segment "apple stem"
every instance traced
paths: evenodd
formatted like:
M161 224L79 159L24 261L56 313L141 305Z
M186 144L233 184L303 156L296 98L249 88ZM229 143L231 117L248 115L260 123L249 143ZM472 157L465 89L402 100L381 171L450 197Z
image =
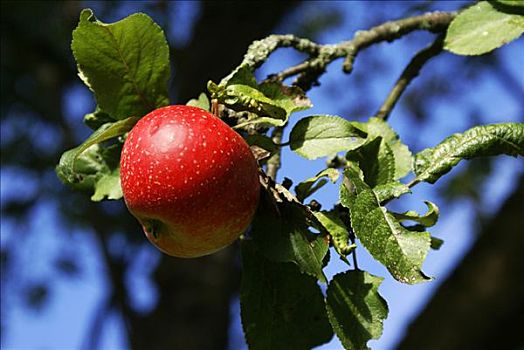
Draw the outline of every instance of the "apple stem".
M211 104L211 113L217 117L220 118L219 113L219 104L217 99L212 99Z

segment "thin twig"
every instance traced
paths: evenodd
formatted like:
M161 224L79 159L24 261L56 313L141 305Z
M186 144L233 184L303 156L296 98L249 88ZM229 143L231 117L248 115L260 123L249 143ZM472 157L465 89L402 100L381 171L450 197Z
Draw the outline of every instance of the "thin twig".
M444 31L456 15L456 12L446 12L436 11L417 16L410 17L398 20L387 22L370 29L371 30L357 32L352 40L341 44L348 48L348 55L344 63L343 68L346 73L351 72L354 60L359 51L379 42L387 41L390 42L400 38L409 33L418 30L424 30L436 33Z
M431 45L418 52L411 60L405 68L376 114L375 116L386 120L402 94L410 83L414 79L418 76L422 67L432 58L441 53L443 48L444 36L440 35Z
M272 76L270 78L278 81L282 81L288 77L294 76L299 74L309 68L310 63L307 61L305 61L295 66L290 67L286 69L285 69L279 73Z
M416 178L412 180L407 184L406 185L408 188L412 188L413 187L419 183L420 183L420 180Z
M267 164L267 175L274 181L276 181L277 172L281 165L280 156L281 158L281 150L279 147L276 152L268 159ZM272 141L276 144L280 144L282 139L283 131L283 127L275 127L272 133Z
M299 51L309 54L309 59L269 77L270 80L281 81L292 76L298 76L294 84L306 91L318 82L318 78L324 73L328 64L339 58L346 57L343 66L344 72L348 73L352 71L355 58L360 51L374 44L385 41L390 42L400 38L405 35L418 30L424 30L436 33L444 31L456 15L456 12L443 12L437 11L385 23L364 31L357 32L353 39L338 44L320 45L305 39L297 38L291 35L272 35L267 38L253 43L250 47L241 65L256 68L266 60L273 51L280 47L292 47Z
M357 259L356 252L358 250L354 249L352 252L352 257L354 268L355 270L359 270Z

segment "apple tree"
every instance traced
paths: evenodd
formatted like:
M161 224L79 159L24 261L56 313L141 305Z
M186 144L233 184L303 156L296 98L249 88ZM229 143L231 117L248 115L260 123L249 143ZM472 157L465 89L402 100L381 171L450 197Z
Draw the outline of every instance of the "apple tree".
M200 95L189 101L169 101L167 87L170 74L169 48L161 28L141 12L114 23L102 23L89 8L81 12L78 26L73 33L72 49L80 77L93 93L98 107L83 120L93 131L83 144L64 153L56 170L61 181L75 189L90 192L92 201L123 199L143 226L148 238L165 252L180 256L195 256L209 253L238 238L240 242L243 268L240 296L242 325L250 349L309 349L328 342L335 334L346 349L366 349L368 340L380 338L388 310L387 301L377 292L384 277L372 275L358 264L358 252L365 250L388 270L391 278L410 285L432 280L421 268L430 249L438 250L443 241L429 233L439 218L439 207L427 199L427 212L394 212L388 204L401 201L421 183L434 184L463 160L489 156L508 155L516 157L524 155L524 123L478 125L451 136L414 154L387 121L397 102L428 61L445 50L458 55L482 55L518 38L524 31L524 6L518 1L500 0L492 2L480 2L458 12L435 12L394 20L355 33L353 37L335 44L322 44L292 35L272 35L252 43L238 66L220 81L210 81ZM343 60L343 74L358 69L358 54L372 45L400 39L416 30L435 33L435 40L411 58L377 112L365 121L355 121L348 115L307 114L294 124L287 140L282 137L295 112L308 110L314 102L308 95L333 62ZM325 159L325 169L298 184L287 178L280 184L275 179L282 167L280 153L285 146L307 160ZM292 48L307 57L301 62L257 80L256 71L278 48ZM339 195L334 206L327 208L310 197L324 186L339 186ZM344 260L346 268L330 279L323 271L331 259ZM162 148L175 157L166 163L158 162ZM171 121L143 125L153 115ZM183 251L188 247L207 247L200 252ZM140 160L125 162L122 153ZM152 162L141 161L152 153ZM213 156L225 152L230 158ZM139 137L149 137L148 142L141 142ZM170 115L173 107L180 116ZM248 204L236 205L250 197Z

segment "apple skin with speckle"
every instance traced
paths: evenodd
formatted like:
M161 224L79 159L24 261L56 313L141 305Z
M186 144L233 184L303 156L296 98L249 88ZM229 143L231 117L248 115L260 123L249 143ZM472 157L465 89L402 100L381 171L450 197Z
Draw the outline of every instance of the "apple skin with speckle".
M260 189L257 163L249 147L242 137L216 116L200 108L182 105L174 105L156 109L140 119L127 136L122 150L120 178L125 202L129 210L140 222L148 239L165 254L178 257L197 257L213 253L232 243L246 230L252 220L258 204Z

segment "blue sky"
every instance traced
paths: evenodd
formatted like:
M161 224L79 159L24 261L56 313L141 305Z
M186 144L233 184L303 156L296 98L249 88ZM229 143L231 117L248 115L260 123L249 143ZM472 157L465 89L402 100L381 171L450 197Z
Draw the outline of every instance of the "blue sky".
M4 334L2 349L79 349L85 344L86 326L107 289L103 268L91 235L78 231L72 233L72 239L81 250L77 255L83 268L81 277L71 280L57 279L55 291L44 312L39 313L24 308L15 296L11 296L7 305L3 300L2 305L6 312L9 331ZM423 184L415 187L414 192L403 200L403 209L413 209L425 212L423 200L427 199L441 205L441 220L430 232L445 241L440 251L430 253L424 266L425 273L435 277L433 282L413 286L403 285L393 280L385 269L377 263L361 248L358 255L360 267L376 275L386 277L379 291L388 302L390 310L381 339L368 343L374 349L390 350L401 338L409 323L417 314L474 241L475 227L472 203L463 200L447 207L436 189L449 181L450 175L433 186ZM413 131L413 119L401 103L391 116L391 124L407 144L423 139L424 147L433 146L451 133L465 131L472 121L464 117L463 105L474 104L481 113L479 117L482 123L513 121L523 121L521 106L495 77L486 73L480 83L463 90L462 94L445 101L432 101L433 119ZM57 218L57 208L44 200L39 205L26 229L33 233L23 237L28 248L20 258L32 278L50 274L48 256L55 251L68 251L57 233L62 229ZM432 36L421 32L408 42L402 41L381 45L358 56L355 69L364 69L366 59L376 56L387 58L386 64L391 68L370 88L369 98L376 103L380 103L404 66L416 50L430 43ZM341 61L331 65L321 82L322 86L312 91L309 95L315 107L292 117L292 125L301 115L328 114L340 115L349 119L366 117L344 115L340 101L355 102L352 90L360 88L357 83L340 72ZM293 32L305 12L325 7L335 9L344 13L345 22L320 36L319 42L332 43L348 39L354 31L370 25L366 4L355 2L308 2L292 14L276 31L282 33ZM495 162L496 170L482 191L487 194L480 205L484 210L494 212L514 186L518 174L524 171L521 160L502 157ZM127 280L136 292L134 303L146 311L155 304L155 289L147 277L149 271L138 268L158 256L149 245L138 253L133 275ZM323 159L312 163L285 149L282 156L283 165L278 177L288 176L297 183L314 175L324 167ZM92 109L92 99L89 92L80 84L70 88L63 107L67 116L79 120ZM126 349L121 321L114 314L105 324L100 349ZM194 2L185 2L182 8L173 14L179 25L172 34L181 46L188 40L191 20L198 10ZM515 57L524 57L523 45L521 40L502 49L501 56L509 71L517 77L524 90L524 77ZM6 172L2 168L1 187L2 199L7 198L20 188L32 189L14 173ZM298 57L282 49L260 71L261 77L287 66ZM233 301L231 311L233 319L230 350L245 349L239 318L238 301ZM425 68L434 71L445 70L446 66L464 58L445 53L431 61ZM327 208L334 204L338 195L338 187L333 185L322 189L315 197ZM391 19L404 15L406 2L384 2L385 11ZM1 223L2 245L20 229L3 218ZM327 269L328 277L344 270L347 266L333 257ZM137 11L141 3L130 3L118 13L119 18ZM437 2L436 8L447 10L458 8L461 3ZM326 350L342 348L336 340L318 349ZM108 23L118 18L101 18ZM418 85L416 80L409 89L416 89ZM96 3L88 3L94 8L96 14ZM325 91L337 91L336 96ZM289 136L289 127L283 139ZM459 172L463 164L453 171ZM16 185L17 180L25 183Z

